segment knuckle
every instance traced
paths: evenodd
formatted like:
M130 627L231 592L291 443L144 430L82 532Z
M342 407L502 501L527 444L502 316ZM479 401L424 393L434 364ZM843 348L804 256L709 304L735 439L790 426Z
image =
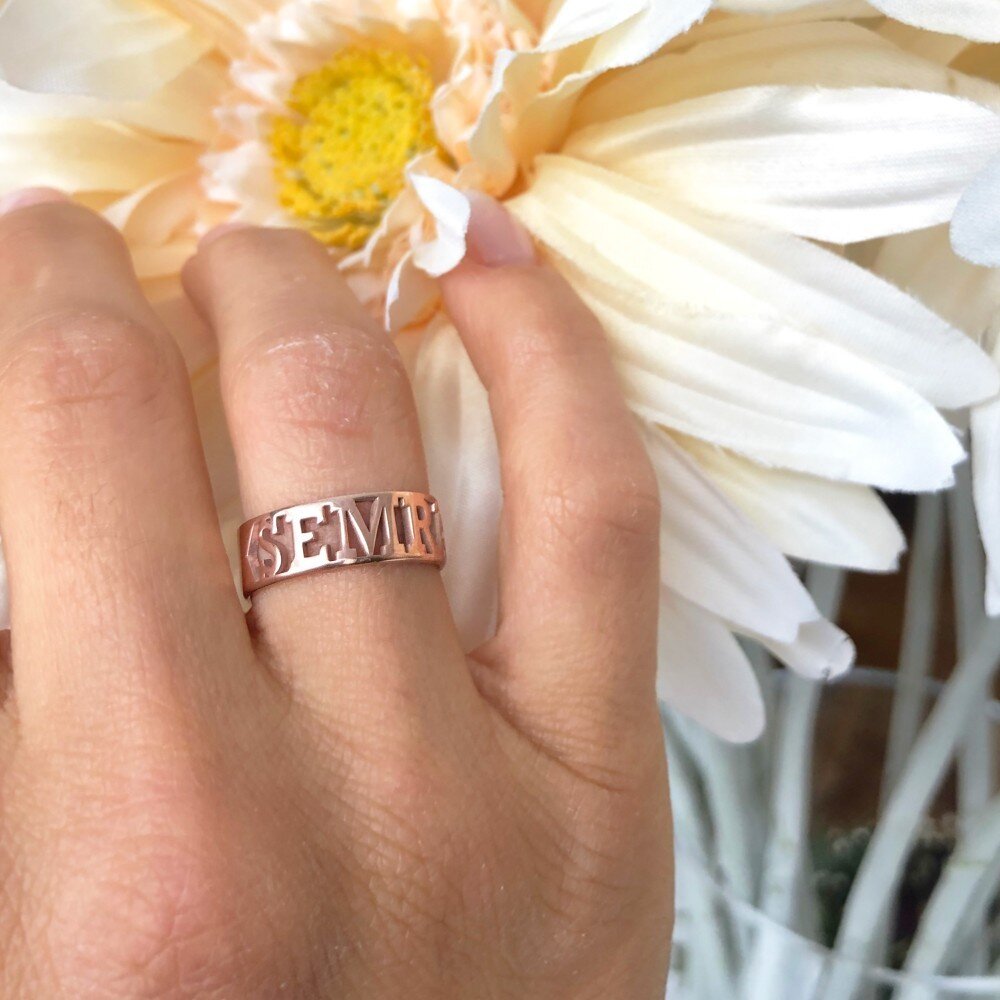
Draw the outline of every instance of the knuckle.
M10 281L50 271L53 261L79 250L87 254L89 260L101 253L125 254L124 244L120 235L106 220L77 204L60 202L42 204L11 213L0 220L0 275ZM22 287L32 287L34 281Z
M83 873L66 877L53 898L46 938L57 981L80 990L72 995L88 996L99 985L115 996L160 996L189 995L186 990L208 986L207 979L215 977L224 948L227 919L220 911L224 892L207 870L203 857L183 842L164 837L147 837L119 847L119 851L107 857L92 849ZM127 856L118 852L127 846Z
M389 336L380 336L345 325L333 325L309 332L273 330L255 339L235 361L227 385L242 417L260 420L265 431L268 426L288 446L290 433L297 446L308 448L313 440L320 444L331 436L369 436L415 419L415 411L406 370Z
M153 410L164 398L165 387L174 385L178 371L178 359L173 357L165 338L130 318L82 310L69 310L38 318L11 338L0 360L0 383L7 418L21 424L28 423L32 434L54 432L57 441L71 444L79 436L72 429L103 415L116 423L133 419L140 412Z
M197 787L198 761L164 748L172 740L161 740L156 750L136 748L128 763L111 764L99 757L99 770L108 781L79 783L46 759L47 786L64 808L69 804L76 821L68 827L59 807L36 794L31 821L46 849L38 854L44 868L34 876L42 924L34 930L48 957L49 973L68 995L123 997L189 996L221 985L233 974L237 948L239 878L218 845L222 834L214 811Z
M620 461L599 471L587 471L570 479L555 479L550 475L543 479L539 490L538 507L543 521L552 527L562 540L578 545L583 539L591 546L604 544L649 546L657 539L660 526L660 497L650 469L648 474L641 462L634 463Z

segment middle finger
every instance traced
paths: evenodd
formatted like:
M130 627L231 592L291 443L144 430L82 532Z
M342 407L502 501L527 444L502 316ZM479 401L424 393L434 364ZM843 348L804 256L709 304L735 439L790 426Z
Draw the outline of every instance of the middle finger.
M355 299L324 248L305 233L292 230L238 228L207 240L184 274L187 291L218 333L224 399L237 459L244 507L248 517L341 495L379 491L427 491L427 475L412 392L396 348ZM255 592L253 614L266 648L321 698L330 690L322 663L337 662L339 671L371 685L375 669L395 688L407 674L420 686L429 679L420 671L398 667L399 650L419 648L439 672L462 660L439 572L427 565L380 565L346 567L282 580Z

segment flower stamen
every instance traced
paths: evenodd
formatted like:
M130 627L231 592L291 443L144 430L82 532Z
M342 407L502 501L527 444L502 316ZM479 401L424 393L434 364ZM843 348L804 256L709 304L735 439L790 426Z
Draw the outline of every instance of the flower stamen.
M341 52L321 68L297 79L286 102L293 115L274 120L270 141L280 204L290 213L308 222L315 235L329 245L355 249L363 245L403 186L405 166L415 156L438 145L429 106L435 85L425 59L394 50L349 48Z

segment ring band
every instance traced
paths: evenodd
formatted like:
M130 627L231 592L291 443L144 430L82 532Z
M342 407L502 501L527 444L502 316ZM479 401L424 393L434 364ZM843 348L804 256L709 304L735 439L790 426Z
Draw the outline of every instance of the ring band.
M245 596L273 583L314 571L373 562L412 561L444 566L446 553L438 501L425 493L392 491L342 496L277 510L256 517L242 524L239 532L243 586Z

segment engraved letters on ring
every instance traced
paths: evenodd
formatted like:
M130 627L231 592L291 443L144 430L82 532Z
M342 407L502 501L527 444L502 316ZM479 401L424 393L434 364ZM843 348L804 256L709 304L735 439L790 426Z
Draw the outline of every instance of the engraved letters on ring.
M423 562L441 566L445 563L445 546L440 513L436 499L423 493L405 492L379 492L338 497L278 510L252 519L240 527L240 545L244 594L248 596L256 590L283 579L322 569L366 563L399 560Z

